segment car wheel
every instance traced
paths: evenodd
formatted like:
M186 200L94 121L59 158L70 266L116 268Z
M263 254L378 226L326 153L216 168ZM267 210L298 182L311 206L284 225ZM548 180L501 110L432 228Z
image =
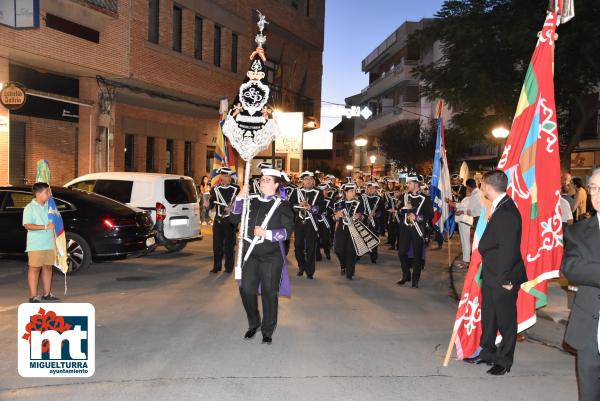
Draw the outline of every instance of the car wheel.
M78 234L68 232L66 233L67 247L67 260L69 268L68 273L73 275L90 267L92 261L91 248L86 240Z
M166 250L167 248L167 253L171 253L180 251L184 249L186 247L187 243L188 242L176 242L172 244L165 244Z

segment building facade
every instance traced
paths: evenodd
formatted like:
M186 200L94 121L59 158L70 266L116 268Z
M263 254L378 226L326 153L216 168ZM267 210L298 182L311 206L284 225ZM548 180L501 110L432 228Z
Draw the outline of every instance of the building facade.
M35 179L35 162L40 159L48 159L53 175L53 184L60 185L77 176L91 172L112 171L137 171L185 174L199 180L210 172L216 139L219 103L222 98L233 99L248 68L248 56L255 47L256 10L263 12L269 21L266 44L268 76L272 86L272 105L283 111L302 111L305 123L318 121L321 89L324 13L324 0L41 0L39 28L17 29L0 25L0 83L17 82L26 87L27 101L21 109L9 111L0 105L0 185L30 183Z
M431 23L429 18L417 22L409 21L403 23L389 36L378 45L362 62L362 71L369 76L369 84L359 93L346 98L346 104L352 106L369 107L373 114L368 120L356 119L354 131L355 136L365 136L368 140L367 146L358 148L355 144L353 167L369 172L371 156L376 156L373 173L377 176L390 174L390 164L379 151L378 138L385 129L403 120L420 120L422 125L427 125L435 115L436 102L432 102L421 95L418 80L413 77L412 71L415 66L432 63L440 59L442 55L438 42L430 49L411 48L408 44L409 35Z

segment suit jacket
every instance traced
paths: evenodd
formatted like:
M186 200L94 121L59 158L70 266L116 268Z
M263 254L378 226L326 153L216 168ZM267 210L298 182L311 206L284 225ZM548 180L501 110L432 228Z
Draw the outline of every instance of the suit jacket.
M498 287L511 283L516 287L527 281L526 272L520 249L522 228L521 215L514 202L507 194L500 202L493 213L480 240L478 248L482 256L482 278L483 284L492 287Z
M591 345L597 350L597 341L598 322L600 307L600 231L598 217L583 220L567 228L565 232L565 254L562 262L561 271L568 280L578 285L578 291L575 298L565 336L565 341L573 347L579 350Z

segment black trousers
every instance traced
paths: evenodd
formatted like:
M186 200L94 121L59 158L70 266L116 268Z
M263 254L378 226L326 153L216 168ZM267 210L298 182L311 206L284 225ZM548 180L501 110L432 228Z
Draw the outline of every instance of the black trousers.
M315 271L317 240L317 234L309 220L304 221L306 222L297 222L295 226L295 237L294 241L295 251L295 255L300 272L305 272L309 276L314 275Z
M406 226L403 224L399 224L398 251L403 274L403 279L411 280L414 285L418 284L424 263L423 256L424 239L420 237L415 228ZM408 254L411 245L412 243L414 257L413 258L412 268L413 270L411 275L411 267Z
M579 401L595 401L600 400L600 356L598 352L598 348L596 344L593 344L585 348L577 351L577 372L579 388Z
M251 255L243 266L241 285L239 289L243 305L247 315L248 323L248 328L256 328L260 327L263 335L271 338L277 324L278 304L278 294L283 264L282 254L277 249L277 253L261 256ZM258 293L260 283L263 316L262 323L258 306Z
M482 349L480 356L486 360L504 367L508 368L512 367L517 335L517 305L518 287L515 285L511 291L502 288L486 286L485 281L482 286L481 303L481 314L482 332L480 342ZM502 337L502 342L496 346L495 342L498 330Z
M379 236L380 234L381 226L383 225L378 224L378 220L375 220L376 224L375 227L369 223L368 227L375 235ZM376 262L378 257L378 247L375 247L370 253L370 258L372 262Z
M392 247L397 248L398 246L398 239L399 225L396 221L392 220L388 225L388 242Z
M225 271L232 272L234 265L234 249L236 228L237 227L230 223L228 219L220 220L215 219L213 226L213 241L214 269L217 270L221 270L223 255L225 258Z
M341 222L335 232L334 251L340 262L341 269L344 270L347 277L353 277L355 273L355 266L358 258L348 229L347 228L343 228Z

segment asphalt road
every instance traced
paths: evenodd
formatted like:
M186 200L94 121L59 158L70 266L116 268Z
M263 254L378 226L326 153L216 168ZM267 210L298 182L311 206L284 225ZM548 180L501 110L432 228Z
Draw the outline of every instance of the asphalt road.
M489 377L482 366L472 366L453 360L448 368L441 367L457 306L448 295L448 273L442 268L446 260L445 251L430 251L419 290L395 285L401 274L396 254L383 246L377 266L365 258L357 265L357 277L351 282L340 276L337 260L318 262L315 281L296 277L293 256L290 252L292 298L280 300L279 324L271 345L261 345L259 334L251 341L242 340L247 324L234 280L230 275L208 273L212 266L211 236L205 234L205 240L191 245L179 254L165 254L160 251L147 257L95 264L90 270L69 278L69 290L64 302L91 302L96 308L96 373L92 378L54 379L21 378L17 371L17 306L27 298L24 260L0 260L0 400L147 400L382 400L526 400L565 401L577 399L573 356L533 339L517 344L515 365L506 377ZM55 275L54 293L62 297L62 277Z

